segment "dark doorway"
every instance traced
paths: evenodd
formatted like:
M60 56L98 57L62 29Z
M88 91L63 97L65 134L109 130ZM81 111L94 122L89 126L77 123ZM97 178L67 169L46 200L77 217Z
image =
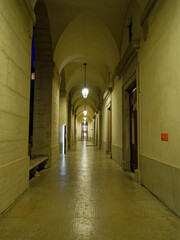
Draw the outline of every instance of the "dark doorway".
M88 122L87 121L83 121L81 125L81 141L88 141Z
M110 156L111 158L112 146L112 116L111 105L108 109L107 114L107 122L108 120L107 127L107 148L106 153L111 155Z
M63 154L66 154L66 125L63 125Z
M129 94L130 100L129 98L130 106L130 150L131 158L130 163L131 171L134 172L138 167L138 155L137 151L138 147L137 142L137 90L135 86L134 88L130 90Z
M31 156L31 151L33 143L33 121L34 105L34 89L35 73L35 66L34 68L35 55L34 40L32 37L32 43L31 60L31 77L30 94L30 104L29 121L29 156Z

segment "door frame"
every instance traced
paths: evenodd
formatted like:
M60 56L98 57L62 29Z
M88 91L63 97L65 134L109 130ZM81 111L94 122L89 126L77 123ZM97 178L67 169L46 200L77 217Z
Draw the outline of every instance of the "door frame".
M66 154L66 139L67 133L66 128L66 124L64 124L63 127L63 148L62 146L63 150L62 153L65 154Z
M112 103L110 102L107 107L107 143L106 150L106 154L110 155L110 158L112 158Z
M135 172L135 180L140 183L140 159L139 155L140 151L140 136L139 119L140 121L139 114L139 93L138 74L138 69L136 69L136 71L131 76L124 84L122 88L122 93L123 113L123 119L122 123L123 135L123 159L122 166L123 170L130 172L131 172L131 161L130 134L130 103L129 92L135 85L137 89L137 146L137 154L138 168Z
M138 154L137 150L138 152L137 138L138 140L137 133L137 126L138 128L137 119L137 91L136 82L135 80L135 85L129 90L129 94L130 112L129 111L130 117L130 164L131 172L135 173L134 172L137 168L138 170L138 160L137 158ZM132 106L131 102L131 98L133 94L133 90L136 89L136 111L132 110L134 109L134 103ZM132 116L134 116L134 123L133 125L132 122ZM134 143L133 145L132 139L133 137ZM133 126L134 125L134 128Z

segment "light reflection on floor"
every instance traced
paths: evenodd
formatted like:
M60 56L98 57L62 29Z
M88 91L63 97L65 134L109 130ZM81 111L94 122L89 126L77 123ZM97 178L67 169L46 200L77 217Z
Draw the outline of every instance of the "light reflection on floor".
M60 167L61 165L60 170L60 174L64 176L66 175L66 159L65 154L62 154L61 157L62 158L61 160L61 164Z
M0 240L52 240L145 240L180 240L180 220L161 203L142 187L134 182L130 177L120 170L117 164L101 151L95 147L85 147L89 143L83 142L73 146L71 150L65 155L60 155L60 161L51 168L42 172L39 176L31 180L29 189L4 216L0 218Z

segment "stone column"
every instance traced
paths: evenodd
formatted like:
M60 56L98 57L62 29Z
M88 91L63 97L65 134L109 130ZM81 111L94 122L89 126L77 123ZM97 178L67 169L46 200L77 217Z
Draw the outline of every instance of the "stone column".
M35 65L36 77L35 81L34 100L34 106L33 129L33 138L32 153L32 157L36 155L48 155L49 159L49 163L51 160L51 122L52 100L52 81L54 64L52 61L46 62L41 62L43 61L39 62L36 62Z
M72 148L71 147L71 102L69 98L68 105L68 149Z
M101 148L101 143L102 135L101 137L102 131L102 114L100 109L98 115L99 116L98 127L99 125L98 130L99 130L98 133L98 137L99 135L98 140L98 145L100 150Z

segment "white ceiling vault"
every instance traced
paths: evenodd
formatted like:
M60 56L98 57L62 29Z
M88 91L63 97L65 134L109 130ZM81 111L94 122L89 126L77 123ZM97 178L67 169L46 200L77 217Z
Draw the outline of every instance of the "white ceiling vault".
M115 40L117 45L120 45L121 37L121 31L124 21L124 19L130 0L45 0L46 5L48 10L53 38L53 44L54 49L61 35L68 26L72 21L74 19L80 14L84 12L90 12L100 17L103 22L107 26Z
M71 95L71 102L79 120L83 117L82 113L84 106L84 100L82 97L81 91L84 83L84 63L87 63L87 86L89 89L89 95L87 100L88 118L91 119L96 111L97 111L102 98L102 96L107 87L108 78L112 75L120 59L120 49L121 44L124 20L131 0L44 0L48 12L51 30L54 55L54 60L59 71L59 74L64 68L66 88L67 94ZM34 7L36 0L31 0ZM142 0L136 0L139 1L145 2Z

